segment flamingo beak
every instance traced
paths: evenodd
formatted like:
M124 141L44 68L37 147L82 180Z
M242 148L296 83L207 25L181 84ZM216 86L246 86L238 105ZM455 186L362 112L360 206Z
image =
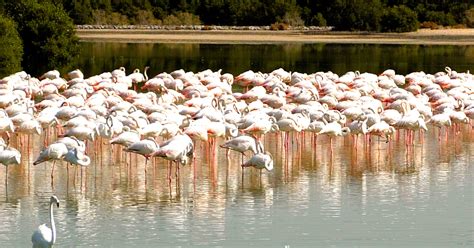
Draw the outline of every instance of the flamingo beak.
M59 202L57 202L57 206L59 209Z

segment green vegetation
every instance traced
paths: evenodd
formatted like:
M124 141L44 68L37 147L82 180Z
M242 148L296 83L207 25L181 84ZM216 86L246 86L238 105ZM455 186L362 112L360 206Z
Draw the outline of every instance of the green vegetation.
M22 1L0 2L0 11L4 13L15 21L21 40L15 40L15 47L21 46L22 42L24 52L23 56L20 49L9 51L19 57L23 57L22 63L24 69L32 73L39 73L52 68L63 68L72 63L79 53L79 45L77 36L75 34L73 21L68 15L63 8L61 2L57 3L52 1L20 0ZM1 38L7 38L6 34L2 34Z
M2 48L0 54L0 76L2 77L13 73L21 69L21 64L23 52L22 42L20 37L16 29L16 25L14 21L7 17L0 14L0 45Z
M276 29L284 29L285 25L294 26L308 25L333 26L338 30L403 32L416 30L420 23L432 23L431 27L450 26L472 26L474 21L474 2L467 0L426 0L422 1L410 0L49 0L58 4L62 3L69 16L73 19L75 24L151 24L174 25L190 24L219 25L272 25Z
M381 23L382 29L381 31L388 32L407 32L418 29L417 15L414 11L403 5L395 6L390 8L386 10L382 17Z

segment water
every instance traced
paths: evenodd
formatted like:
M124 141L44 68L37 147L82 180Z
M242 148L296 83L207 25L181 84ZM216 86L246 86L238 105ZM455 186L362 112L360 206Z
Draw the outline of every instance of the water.
M280 138L270 135L266 137L265 147L275 156L275 170L270 173L246 169L242 180L239 155L231 152L229 160L220 149L215 159L206 154L206 145L198 143L196 164L181 168L179 181L173 173L171 183L167 180L168 166L162 159L149 166L145 176L145 160L133 155L131 165L115 149L95 143L88 148L93 161L90 167L81 171L57 162L52 188L50 175L52 163L46 163L33 167L32 162L39 153L42 139L35 136L29 151L25 141L21 142L22 166L8 168L8 186L3 183L5 179L5 166L0 168L0 247L26 247L31 245L31 235L38 225L49 222L48 204L50 195L56 194L62 203L55 211L59 247L241 247L245 246L262 247L472 247L474 243L474 177L473 154L474 148L472 128L465 126L460 134L450 129L449 140L438 140L438 131L432 128L425 134L423 143L417 138L414 146L406 146L403 136L389 144L376 138L368 145L359 138L358 145L353 148L351 138L338 138L330 149L328 139L320 136L313 147L310 135L306 135L304 145L293 144L291 151L285 152ZM422 70L428 73L442 71L447 65L458 71L472 70L474 61L474 46L466 46L298 44L276 45L151 44L83 43L82 59L77 66L88 76L124 66L128 71L150 65L149 75L181 68L196 72L210 68L236 74L249 69L266 72L279 68L301 72L332 71L340 74L352 70L379 73L390 67L402 74ZM20 148L18 140L13 139L12 144Z
M220 69L235 75L250 69L255 71L270 72L281 67L286 70L310 73L321 71L332 71L339 74L356 70L378 74L389 68L395 69L399 74L407 74L414 71L423 71L433 74L449 66L454 70L461 72L474 69L474 46L422 45L339 44L270 44L266 45L244 44L231 44L227 45L219 44L161 44L93 43L82 43L82 52L77 67L84 71L86 75L95 75L124 66L130 74L136 67L142 69L146 66L150 66L149 75L153 76L162 72L170 72L181 68L187 71L199 72L208 69L216 71Z
M314 142L309 134L292 145L291 151L285 152L280 137L270 134L265 138L265 146L275 157L275 171L259 173L251 168L245 170L243 181L241 176L240 155L232 152L228 160L221 149L214 158L208 156L206 144L197 143L197 164L181 168L178 181L173 170L171 184L167 179L167 163L159 160L149 166L145 177L144 159L134 156L130 167L122 156L105 145L92 144L88 150L95 163L81 172L71 167L68 176L65 164L57 164L52 189L50 176L51 162L32 167L31 162L39 151L33 146L31 156L24 155L22 166L9 168L8 188L0 186L0 247L25 247L30 245L31 234L40 223L48 222L48 208L49 196L54 193L61 199L61 205L55 211L58 232L57 247L179 247L223 247L328 247L381 246L404 247L458 247L474 245L474 199L473 132L465 126L459 135L450 129L449 140L438 140L437 130L431 129L424 137L423 143L417 136L414 146L406 146L402 131L400 138L388 144L376 137L369 143L360 138L355 148L350 137L335 139L332 152L327 137L320 137ZM0 179L4 180L4 167ZM28 154L25 146L22 154Z

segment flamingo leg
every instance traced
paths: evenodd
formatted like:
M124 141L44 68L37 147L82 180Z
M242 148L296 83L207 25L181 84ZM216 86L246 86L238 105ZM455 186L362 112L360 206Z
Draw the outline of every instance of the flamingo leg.
M51 185L53 188L54 180L54 171L56 160L54 160L53 163L51 171Z

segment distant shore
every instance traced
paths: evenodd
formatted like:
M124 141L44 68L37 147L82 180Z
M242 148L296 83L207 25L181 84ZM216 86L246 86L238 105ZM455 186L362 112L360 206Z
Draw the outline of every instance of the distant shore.
M138 43L210 43L221 44L238 43L261 44L284 43L335 43L380 44L414 44L437 45L474 45L474 29L439 29L435 30L421 29L415 32L401 33L380 33L358 32L344 32L309 29L288 30L282 31L276 31L256 29L223 29L205 30L175 29L171 30L163 29L147 29L133 28L125 29L93 28L77 28L76 32L82 42L115 42Z

